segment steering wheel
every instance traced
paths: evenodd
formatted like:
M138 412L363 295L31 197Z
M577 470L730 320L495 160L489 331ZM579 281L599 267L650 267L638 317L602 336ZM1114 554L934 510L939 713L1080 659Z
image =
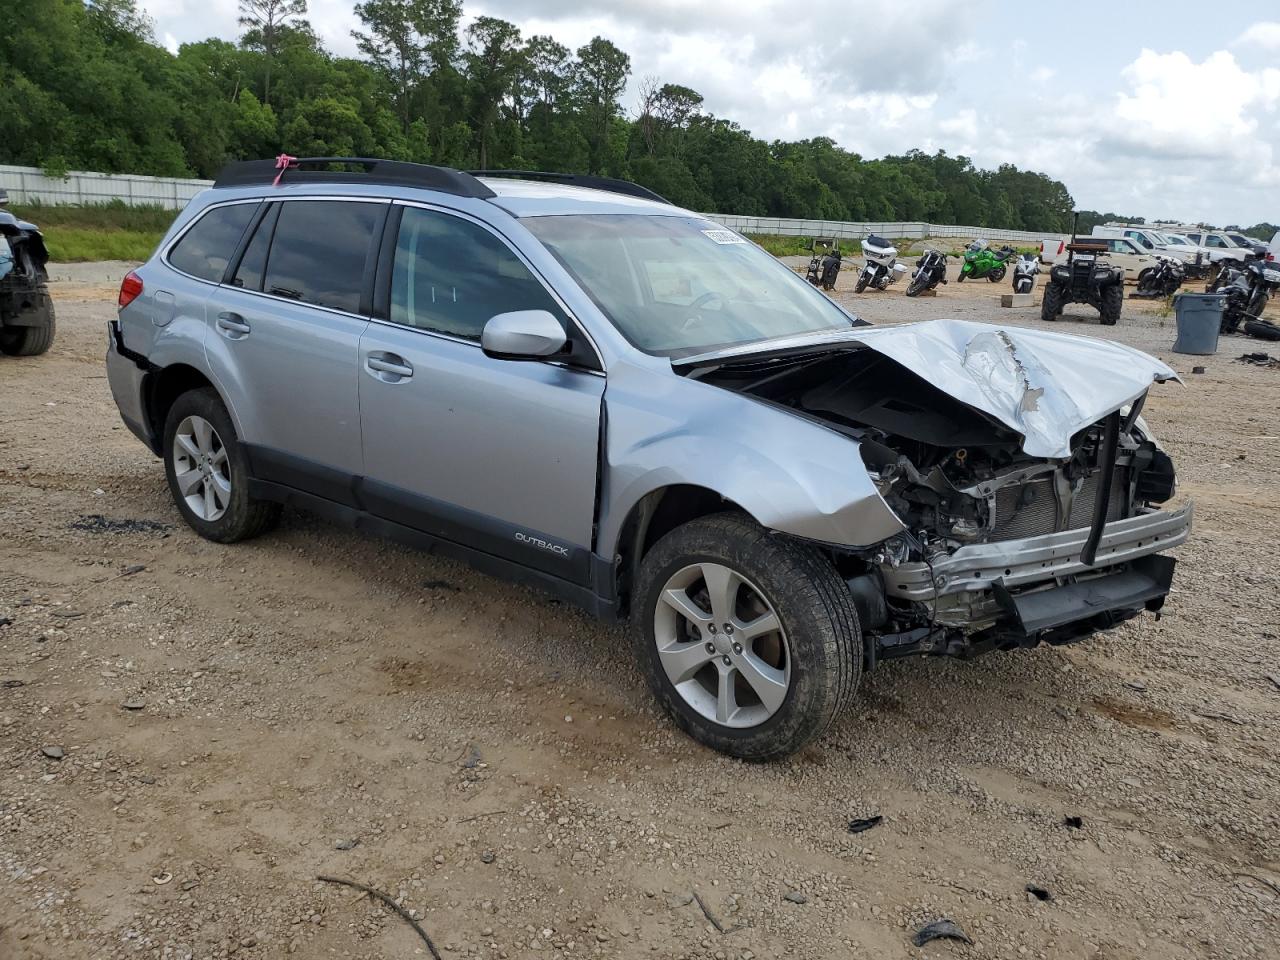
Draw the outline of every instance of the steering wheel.
M701 321L700 309L717 300L723 305L724 299L723 295L715 291L709 291L695 298L688 306L688 313L681 327L686 331Z

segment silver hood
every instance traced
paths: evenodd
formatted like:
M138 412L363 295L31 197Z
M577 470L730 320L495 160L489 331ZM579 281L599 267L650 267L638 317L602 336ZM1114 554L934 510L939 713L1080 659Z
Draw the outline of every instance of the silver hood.
M956 399L991 416L1023 436L1023 451L1036 458L1068 458L1071 454L1071 436L1143 395L1153 383L1177 378L1177 374L1163 362L1131 347L1095 338L950 319L941 319L909 324L879 327L867 326L745 345L675 361L676 367L713 367L775 355L802 354L857 346L871 349L907 368Z

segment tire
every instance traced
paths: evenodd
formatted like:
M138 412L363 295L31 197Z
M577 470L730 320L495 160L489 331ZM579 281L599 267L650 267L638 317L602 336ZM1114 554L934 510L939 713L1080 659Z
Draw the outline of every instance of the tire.
M46 353L52 345L56 332L56 319L53 305L46 292L42 291L44 295L44 306L40 309L44 316L44 322L38 326L17 326L0 329L0 353L12 356L34 356Z
M163 455L168 482L175 504L186 522L202 537L220 543L231 543L253 538L265 532L277 523L281 510L280 504L250 497L247 461L225 406L210 387L181 394L169 410L163 432ZM213 453L206 471L187 450L201 449ZM213 429L210 444L199 444L198 420ZM201 499L208 516L201 516L188 500L189 496ZM186 425L193 425L194 433L178 438ZM191 468L179 474L179 460ZM192 473L210 478L206 482Z
M1271 321L1263 320L1247 320L1244 325L1244 332L1250 336L1267 341L1280 341L1280 326Z
M861 293L865 290L868 283L868 277L865 271L860 273L859 278L855 286L855 293Z
M992 283L999 283L1006 277L1006 267L1000 266L995 268L988 274L987 279Z
M923 281L919 277L913 278L906 289L906 295L909 297L915 297L924 291L927 282Z
M772 534L741 513L725 513L693 521L666 534L646 555L639 568L632 610L632 639L639 664L655 695L679 728L707 747L745 760L767 760L792 754L822 734L852 699L863 665L862 637L851 593L830 562L816 548ZM723 571L726 567L740 578L732 593L738 605L748 600L759 603L754 612L734 613L739 637L767 604L781 628L752 639L762 643L750 660L722 624L717 632L712 614L725 612L706 598L710 581L702 577L701 570ZM769 686L770 698L779 697L772 708L753 692L757 689L736 666L763 660L774 676L785 675L785 687ZM725 689L741 721L736 727L707 714L723 708ZM694 610L707 625L695 628L693 619L676 609ZM684 595L680 608L662 598L673 593ZM673 682L669 669L688 670L685 679ZM659 648L666 636L666 660Z
M1111 284L1103 289L1101 297L1102 304L1101 315L1101 324L1106 325L1115 325L1120 318L1123 306L1124 292L1121 284Z
M957 283L961 283L965 280L967 275L963 267L957 277Z
M1061 314L1064 304L1063 290L1055 283L1050 283L1045 286L1043 295L1041 317L1042 321L1054 321Z

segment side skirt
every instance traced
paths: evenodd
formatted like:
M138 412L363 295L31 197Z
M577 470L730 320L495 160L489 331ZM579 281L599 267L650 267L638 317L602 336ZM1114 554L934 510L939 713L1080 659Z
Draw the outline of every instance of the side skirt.
M616 601L587 586L583 586L510 560L376 516L358 508L330 500L283 484L251 478L250 489L252 496L307 510L334 522L408 545L425 552L464 562L485 574L546 592L557 598L580 607L599 619L610 621L618 619ZM592 579L598 582L608 582L600 578L611 572L611 564L593 556Z

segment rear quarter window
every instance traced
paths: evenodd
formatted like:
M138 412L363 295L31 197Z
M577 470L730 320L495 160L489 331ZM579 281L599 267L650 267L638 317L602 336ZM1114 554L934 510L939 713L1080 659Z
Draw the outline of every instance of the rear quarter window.
M195 277L215 283L220 282L245 230L258 208L259 203L240 203L214 207L203 214L168 253L168 261L175 269Z

